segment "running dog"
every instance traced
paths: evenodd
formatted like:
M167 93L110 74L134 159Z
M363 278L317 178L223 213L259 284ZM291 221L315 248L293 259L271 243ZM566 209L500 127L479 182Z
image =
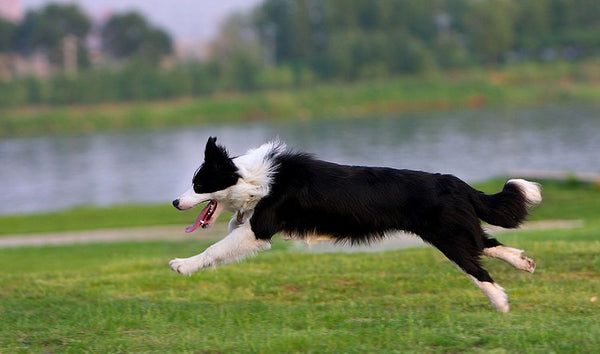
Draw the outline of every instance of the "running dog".
M216 143L216 138L212 137L207 141L203 163L193 176L192 187L172 203L178 210L186 210L206 202L195 223L185 230L190 233L199 227L208 227L225 209L235 213L229 224L229 235L199 254L188 258L174 259L169 263L172 270L185 275L190 275L201 269L239 260L269 248L273 235L280 233L285 237L310 242L328 240L340 243L367 244L380 240L397 231L413 233L438 249L461 269L487 297L494 308L502 312L509 312L508 296L479 263L482 255L500 259L521 270L533 273L536 263L522 255L523 251L505 246L482 230L480 220L506 228L516 228L524 221L530 207L542 201L540 184L520 179L510 179L499 193L486 194L475 189L453 175L379 167L347 166L320 160L309 154L292 150L280 141L269 142L240 156L230 157L226 149Z

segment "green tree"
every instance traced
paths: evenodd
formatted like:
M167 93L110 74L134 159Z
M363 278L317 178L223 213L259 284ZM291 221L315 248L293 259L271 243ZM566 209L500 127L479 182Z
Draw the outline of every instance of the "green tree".
M14 44L16 28L16 25L9 21L0 18L0 53L5 52L11 52L14 48Z
M258 74L262 68L261 55L264 51L257 37L251 16L239 13L234 13L225 20L220 29L219 36L213 44L213 49L211 55L211 60L213 64L217 66L221 76L223 85L227 88L232 89L250 90L258 87Z
M551 8L548 0L523 0L517 10L517 15L514 20L515 36L515 41L514 46L518 49L535 52L550 44L551 26L552 17L551 16Z
M512 47L514 35L511 18L510 4L502 0L488 0L474 3L465 14L465 28L471 49L482 61L489 64L494 63L499 63L502 59L502 54Z
M296 52L294 48L293 36L294 36L293 20L294 2L291 0L267 0L255 10L254 20L257 31L266 47L272 52L272 56L275 63L281 63L294 58Z
M172 53L172 42L170 36L164 31L149 24L143 16L135 12L113 15L103 27L101 31L102 48L113 57L117 59L128 59L135 58L153 63L156 63L164 56Z
M388 42L390 47L389 52L389 66L392 72L399 73L417 73L426 72L435 68L435 62L434 57L423 41L404 31L392 32L388 38Z
M382 33L373 31L368 32L357 30L351 31L347 30L345 31L340 31L331 36L327 54L332 64L332 74L336 77L348 80L354 80L359 78L362 70L368 70L367 67L372 68L376 66L386 66L385 59L385 55L378 58L373 55L374 51L381 54L386 48L386 38Z
M396 31L400 30L405 31L414 37L426 42L432 42L436 35L437 29L435 23L436 15L443 10L442 1L438 0L407 1L389 0L381 0L374 3L378 14L376 21L378 25L383 27L388 31Z
M18 50L23 54L28 55L37 51L45 52L51 62L57 65L62 63L63 59L63 42L67 36L73 36L77 39L78 55L85 56L85 51L84 40L90 31L91 25L89 20L83 12L75 5L68 5L50 4L38 11L28 11L17 29L17 38L16 45Z

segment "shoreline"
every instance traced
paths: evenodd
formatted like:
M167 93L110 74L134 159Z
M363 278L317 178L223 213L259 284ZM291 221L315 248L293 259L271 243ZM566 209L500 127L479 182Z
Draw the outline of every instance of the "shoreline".
M339 117L358 117L371 115L484 108L489 107L519 107L542 104L583 103L596 104L600 99L600 76L592 69L580 69L580 66L591 67L599 62L593 61L582 63L522 64L487 70L476 68L419 76L403 76L382 80L376 80L347 83L327 82L299 88L268 89L246 93L234 92L220 92L205 96L172 98L168 100L100 103L87 105L81 104L54 106L34 106L0 109L0 137L18 137L86 133L110 131L128 131L138 129L162 129L171 127L210 124L303 120ZM581 70L588 75L581 75Z

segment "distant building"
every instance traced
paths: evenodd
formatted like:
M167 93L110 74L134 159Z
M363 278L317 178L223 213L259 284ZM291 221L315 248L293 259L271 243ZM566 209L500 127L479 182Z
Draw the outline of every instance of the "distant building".
M22 19L23 15L19 0L0 0L0 17L8 20L13 22L17 22Z
M46 77L50 75L53 69L46 56L42 53L36 53L27 57L22 56L16 53L2 53L0 56L0 79L5 80L24 75L30 75L40 77ZM6 19L15 23L20 22L24 16L20 0L0 0L0 18Z
M208 42L200 40L175 40L174 45L174 55L178 60L185 61L189 61L204 60L208 59L211 50L212 44Z

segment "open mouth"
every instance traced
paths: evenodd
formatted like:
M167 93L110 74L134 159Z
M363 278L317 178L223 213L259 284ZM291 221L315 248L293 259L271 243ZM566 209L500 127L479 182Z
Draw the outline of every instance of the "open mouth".
M204 207L198 216L194 224L187 227L184 232L188 233L192 232L199 227L206 228L213 222L212 218L216 210L218 205L217 201L213 199L214 200L210 200L206 207Z

